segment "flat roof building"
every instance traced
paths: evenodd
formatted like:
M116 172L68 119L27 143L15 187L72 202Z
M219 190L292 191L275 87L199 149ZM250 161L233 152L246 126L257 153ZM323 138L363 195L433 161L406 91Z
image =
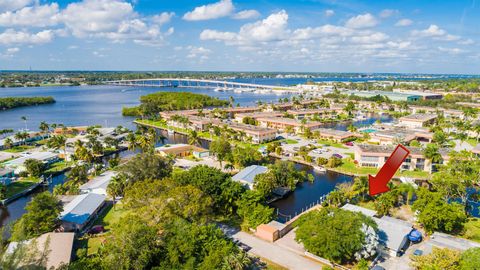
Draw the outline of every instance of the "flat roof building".
M96 216L104 204L105 202L106 196L104 195L93 193L87 193L76 196L71 202L64 205L64 209L60 215L60 219L62 222L62 226L65 231L74 231L78 232L84 229L87 224Z
M117 175L117 172L113 171L107 171L97 176L91 180L84 184L80 186L79 190L83 193L90 193L90 192L102 195L107 195L107 189L108 185L113 177Z
M248 136L251 138L253 143L262 143L268 141L270 141L276 138L277 130L275 129L259 126L258 126L231 122L227 124L229 128L234 130L237 131L243 132Z
M323 128L319 128L312 131L314 132L318 132L320 137L320 138L325 139L336 141L336 142L340 142L357 137L358 136L354 133L346 131L338 130Z
M354 157L360 167L368 167L381 168L396 147L392 145L381 145L359 144L355 144L354 149ZM424 157L422 149L417 147L408 147L410 154L401 165L401 170L413 170L417 169L423 171L432 172L436 170L435 164L432 164L432 162ZM450 150L442 147L439 152L442 157L440 164L444 164L448 163L449 158L448 154Z
M193 145L185 144L174 144L170 145L166 145L155 148L156 152L157 152L162 156L167 156L171 155L177 157L186 157L192 155L193 155L198 158L201 158L208 157L210 154L209 150L199 147Z
M281 130L285 130L288 127L292 127L296 133L301 133L304 131L301 129L306 128L312 130L321 127L322 123L321 122L307 121L306 123L302 123L302 122L295 119L288 118L274 117L266 117L262 118L258 118L257 120L260 124L261 126L273 128Z
M405 101L409 102L421 100L424 98L420 95L416 94L411 94L395 92L383 91L359 91L351 90L344 92L348 95L352 95L360 97L369 98L371 98L377 96L382 96L388 98L389 100L396 101Z
M252 165L245 168L232 177L232 180L237 181L246 185L251 189L253 189L255 175L256 176L263 173L268 172L268 168L264 166L256 165Z
M416 127L425 127L435 123L435 122L438 117L436 114L416 113L418 114L413 114L399 118L399 124L402 125L415 128Z

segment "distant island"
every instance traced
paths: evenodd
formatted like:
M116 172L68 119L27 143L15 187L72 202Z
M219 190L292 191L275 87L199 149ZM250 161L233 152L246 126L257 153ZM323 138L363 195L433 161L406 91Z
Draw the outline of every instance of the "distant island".
M37 97L8 97L0 98L0 110L6 110L21 107L29 106L33 106L47 104L51 104L56 102L54 98L50 96L42 97L43 96L39 96Z
M152 115L162 111L173 110L200 109L206 107L216 107L228 105L231 102L211 97L207 95L184 92L157 92L140 97L141 105L136 107L124 107L121 113L125 116L131 116Z

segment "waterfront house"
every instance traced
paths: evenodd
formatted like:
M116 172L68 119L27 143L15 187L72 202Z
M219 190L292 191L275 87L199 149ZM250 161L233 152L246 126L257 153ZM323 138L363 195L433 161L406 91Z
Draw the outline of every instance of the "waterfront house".
M21 140L17 139L14 135L6 137L7 138L0 139L0 150L5 150L6 148L5 144L8 138L12 141L11 147L13 147L21 145L25 143L29 143L41 140L49 136L38 132L27 132L27 137L25 140Z
M300 121L295 119L276 117L265 117L263 118L258 118L257 120L260 124L260 126L271 128L275 128L276 129L286 131L284 130L288 127L292 127L295 132L298 133L303 133L303 129L308 129L312 130L321 127L322 123L318 122L310 121L305 122L307 123L303 123Z
M91 180L84 184L79 187L81 193L94 193L107 196L107 189L108 185L113 177L117 175L117 172L111 171L107 171L97 176Z
M14 172L12 169L6 168L0 168L0 183L6 186L10 184L14 177Z
M319 128L312 131L317 132L318 132L319 135L321 139L325 139L334 141L339 142L344 142L355 138L358 136L354 133L346 131L338 130L323 128Z
M380 218L376 217L376 212L372 210L368 209L355 205L349 204L345 204L342 209L354 212L358 212L363 214L373 219L378 226L378 230L377 232L381 246L380 252L392 256L400 256L405 253L409 245L408 236L413 229L413 224L402 220L398 219L392 217L384 216Z
M249 189L253 189L255 176L264 173L268 171L268 168L264 166L256 165L252 165L245 168L232 177L232 180L237 181L249 187Z
M419 114L414 114L402 117L399 120L399 124L408 127L414 128L430 126L436 122L437 116L436 114L431 114L417 113Z
M68 265L71 261L73 257L74 233L64 232L55 233L51 232L50 233L46 233L36 238L34 242L31 240L24 241L20 244L28 246L33 243L37 245L33 249L36 253L30 255L32 255L39 259L45 259L45 269L58 269L65 265ZM13 254L19 246L19 242L11 242L8 246L5 252L7 254ZM28 266L24 265L24 266L28 268Z
M6 167L15 170L13 171L17 174L21 172L26 170L25 165L24 167L24 162L29 159L34 159L38 160L42 162L46 165L49 165L59 160L58 154L57 153L49 152L34 152L34 153L12 160L5 162Z
M181 157L179 158L186 157L192 155L198 158L202 158L210 156L210 154L209 150L199 147L187 144L173 144L171 145L166 145L155 148L156 152L165 157L168 156Z
M66 231L72 231L79 232L83 230L89 222L95 218L105 203L106 196L104 195L93 193L88 193L84 194L81 194L77 196L71 201L64 206L63 210L60 215L60 219L62 223L62 228Z
M381 168L396 147L392 145L379 145L357 144L354 147L354 152L355 160L359 166ZM408 147L410 154L402 164L401 167L402 170L420 170L428 172L434 172L436 169L436 164L432 164L432 162L424 157L422 149L415 147ZM445 148L440 148L439 152L442 157L440 164L444 164L448 163L449 157L449 150Z

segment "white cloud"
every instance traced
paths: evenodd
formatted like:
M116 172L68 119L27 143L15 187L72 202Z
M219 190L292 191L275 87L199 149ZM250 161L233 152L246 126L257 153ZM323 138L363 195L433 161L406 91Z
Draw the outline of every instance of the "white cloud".
M133 17L134 13L132 4L116 0L85 0L83 1L69 4L66 9L62 13L62 20L75 36L80 37L84 37L93 34L105 32L115 32L120 24L125 20Z
M235 19L240 19L238 20L245 19L252 19L257 18L261 15L260 14L257 10L253 10L254 9L250 10L244 10L237 13L232 16Z
M72 50L78 49L80 47L76 45L71 45L70 47L69 45L67 49Z
M412 20L408 19L404 18L406 19L401 19L396 22L395 26L403 27L406 26L410 26L413 22Z
M467 52L468 51L458 48L448 48L439 46L438 49L439 51L444 52L451 54L459 54Z
M171 21L171 20L175 15L175 13L173 12L163 12L163 13L153 16L152 19L153 22L159 25L163 25Z
M411 32L413 36L418 37L429 37L437 40L450 41L457 41L461 39L461 37L456 35L448 34L447 32L436 25L432 24L427 29L421 30L414 30Z
M175 29L169 28L166 32L162 32L160 28L163 24L168 23L175 13L165 12L150 18L142 18L134 11L133 7L130 3L119 0L83 0L83 1L70 4L62 11L61 18L67 28L75 36L80 38L91 37L101 37L109 39L115 42L123 42L126 40L133 40L136 44L155 46L163 45L165 36L171 35Z
M59 7L57 3L53 3L49 5L39 5L24 7L15 11L8 11L0 14L0 26L8 27L15 26L21 26L42 27L54 25L58 23Z
M324 13L326 17L331 17L335 15L335 11L330 9L326 10L325 9Z
M419 37L437 37L442 36L446 34L446 31L440 28L436 25L432 24L427 29L421 30L414 30L412 31L412 35Z
M234 11L234 6L231 0L220 0L222 1L210 4L197 7L192 11L186 13L183 17L184 20L193 21L207 20L221 18L229 15Z
M227 42L229 44L245 45L250 43L280 40L286 37L287 33L287 29L288 15L284 9L278 13L274 13L262 20L256 22L243 25L238 33L228 32L223 32L207 29L200 34L200 40L214 40Z
M475 43L472 39L464 39L466 40L462 40L458 42L458 44L463 45L471 45Z
M345 26L349 28L353 28L356 29L373 27L377 25L378 24L378 20L372 15L369 13L365 13L367 14L362 14L351 18L346 22Z
M14 55L20 51L21 50L17 47L12 47L14 48L8 48L3 52L5 53L0 53L0 58L10 58L14 56Z
M50 42L54 37L53 30L44 30L33 34L25 31L17 31L13 29L8 29L1 33L0 34L0 44L6 45L17 44L41 44Z
M0 3L0 12L4 12L13 11L20 9L29 5L30 5L36 1L34 0L1 0Z
M387 18L400 13L398 10L390 9L385 9L381 11L379 15L382 18Z
M367 43L365 44L372 43L377 43L382 42L388 39L388 35L385 34L380 32L376 32L374 33L361 36L355 36L351 38L352 42L359 43Z

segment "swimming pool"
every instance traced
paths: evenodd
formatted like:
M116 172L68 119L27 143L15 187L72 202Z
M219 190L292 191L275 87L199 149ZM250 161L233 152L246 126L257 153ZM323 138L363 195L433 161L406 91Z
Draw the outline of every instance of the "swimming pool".
M361 130L361 132L368 133L372 133L377 131L377 130L372 128L369 128Z

